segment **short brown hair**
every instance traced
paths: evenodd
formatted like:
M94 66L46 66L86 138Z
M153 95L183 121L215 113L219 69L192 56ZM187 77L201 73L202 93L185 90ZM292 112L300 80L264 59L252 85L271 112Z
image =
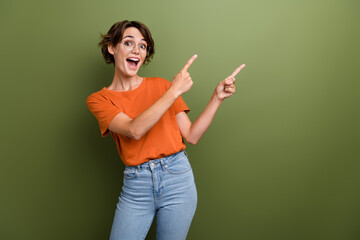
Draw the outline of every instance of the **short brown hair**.
M112 25L107 34L100 34L102 40L97 45L101 47L102 53L106 63L110 64L115 62L113 55L108 52L108 45L116 46L122 39L124 31L128 28L133 27L137 28L144 37L147 44L147 54L143 64L148 64L155 53L154 44L151 34L150 30L142 23L137 21L131 21L125 20L123 21L119 21Z

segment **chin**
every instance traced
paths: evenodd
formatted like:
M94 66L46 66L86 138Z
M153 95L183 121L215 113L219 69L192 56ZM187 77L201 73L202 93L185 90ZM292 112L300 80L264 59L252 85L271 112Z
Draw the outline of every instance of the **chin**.
M137 72L133 73L128 73L128 72L124 75L127 77L132 77L137 76Z
M138 72L140 69L140 68L139 66L136 70L128 69L126 70L126 74L130 76L136 76Z

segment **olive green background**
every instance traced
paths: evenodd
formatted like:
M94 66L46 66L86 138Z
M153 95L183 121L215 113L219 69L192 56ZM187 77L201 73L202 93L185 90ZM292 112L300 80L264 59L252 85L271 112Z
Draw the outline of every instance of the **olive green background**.
M5 240L72 239L108 239L116 203L121 189L123 167L111 137L101 138L96 119L87 109L85 102L88 95L110 84L113 76L113 66L105 64L97 44L100 33L105 33L114 22L125 19L142 21L151 29L156 45L156 53L152 62L140 71L141 76L159 76L170 80L194 53L200 55L189 70L194 82L192 89L183 96L191 110L189 117L194 121L208 101L216 85L242 63L248 65L237 76L237 92L221 106L211 126L198 145L187 147L196 180L200 201L187 239L304 240L360 240L360 195L359 128L360 2L355 0L253 1L230 0L214 1L144 1L29 1L0 1L1 51L0 55L1 97L0 238ZM155 239L155 225L148 234L147 239Z

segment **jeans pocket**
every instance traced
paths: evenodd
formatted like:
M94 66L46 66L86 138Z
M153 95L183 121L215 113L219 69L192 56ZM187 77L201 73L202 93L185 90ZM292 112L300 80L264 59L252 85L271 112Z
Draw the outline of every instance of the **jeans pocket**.
M127 179L131 179L136 177L138 173L136 169L132 168L125 168L124 173L124 177Z
M182 174L187 172L191 170L192 169L190 164L187 158L182 156L181 157L177 159L173 162L169 164L165 165L166 171L170 173L171 174Z

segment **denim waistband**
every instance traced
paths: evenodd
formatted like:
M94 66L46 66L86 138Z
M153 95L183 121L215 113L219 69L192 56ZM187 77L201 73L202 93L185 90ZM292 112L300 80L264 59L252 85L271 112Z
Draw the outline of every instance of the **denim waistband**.
M185 150L183 150L181 151L176 153L168 156L156 159L150 160L142 164L135 166L125 166L125 168L130 169L139 169L137 170L144 169L149 169L154 167L155 166L161 165L161 167L165 166L170 164L178 159L183 156L187 157L187 154Z

